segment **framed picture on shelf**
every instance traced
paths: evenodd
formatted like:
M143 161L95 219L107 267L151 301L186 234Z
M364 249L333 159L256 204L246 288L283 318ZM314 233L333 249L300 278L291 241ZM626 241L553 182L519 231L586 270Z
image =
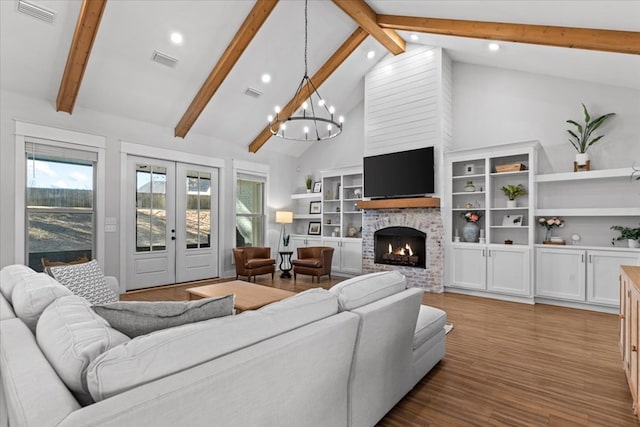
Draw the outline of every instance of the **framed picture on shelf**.
M309 207L309 214L320 214L321 212L321 201L311 201Z
M314 182L313 189L313 193L320 193L321 191L322 186L321 181L316 181L318 182Z
M505 215L502 222L502 226L522 226L523 219L523 215Z
M475 174L475 165L471 163L470 164L466 164L464 165L465 169L465 174L467 175L471 175Z
M321 227L321 223L319 222L309 222L308 231L308 235L320 235Z

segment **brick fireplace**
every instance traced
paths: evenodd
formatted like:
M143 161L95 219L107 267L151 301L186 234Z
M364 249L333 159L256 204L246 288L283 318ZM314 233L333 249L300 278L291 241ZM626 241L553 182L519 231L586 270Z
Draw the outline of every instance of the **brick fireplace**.
M443 224L440 207L417 207L395 208L391 207L387 204L382 208L370 208L364 205L362 238L363 258L363 273L368 273L389 270L397 270L406 276L410 286L421 287L428 291L438 293L444 291L443 282ZM387 230L392 230L397 228L417 230L417 234L424 233L424 266L410 265L411 261L405 250L405 256L391 257L401 260L397 264L376 262L375 243L376 233L388 234ZM399 239L390 244L394 252L400 252L396 249L403 245ZM420 251L413 250L414 254ZM384 252L379 247L379 252Z

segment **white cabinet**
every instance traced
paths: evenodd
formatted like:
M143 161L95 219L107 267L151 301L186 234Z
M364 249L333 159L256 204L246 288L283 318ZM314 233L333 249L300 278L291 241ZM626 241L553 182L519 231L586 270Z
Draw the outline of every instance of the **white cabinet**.
M620 265L640 265L640 251L634 251L587 249L537 247L536 252L536 296L545 297L562 300L609 306L619 306L619 273Z
M347 238L323 238L323 245L335 248L332 260L332 271L355 274L360 274L362 271L362 243L361 239Z
M487 251L487 290L492 292L525 296L531 296L530 261L530 250L526 247L522 247L505 245L496 247L490 246Z
M454 287L527 297L531 295L530 262L530 250L526 247L498 245L453 244L452 249L453 258L452 263L452 287Z
M341 237L356 238L361 236L362 220L362 211L355 205L362 199L363 191L363 176L361 167L356 167L336 170L322 171L322 236L327 237Z
M311 237L299 235L290 235L290 243L289 250L293 252L292 259L297 259L297 248L301 247L314 246L322 246L322 239L319 237Z
M584 264L585 260L585 251L574 251L552 248L537 248L536 253L536 296L546 297L572 301L585 301L585 278L586 272Z
M486 287L486 263L485 259L486 247L477 245L454 245L452 248L453 261L452 259L452 286L470 289L484 290Z

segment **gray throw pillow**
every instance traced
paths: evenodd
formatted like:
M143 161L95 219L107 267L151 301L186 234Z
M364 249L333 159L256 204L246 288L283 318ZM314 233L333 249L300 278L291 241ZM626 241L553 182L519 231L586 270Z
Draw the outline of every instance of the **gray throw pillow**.
M122 302L92 306L93 310L104 319L108 321L111 327L132 338L159 330L186 324L234 314L234 293L223 297L215 298L208 298L192 301L184 301L140 302L136 301Z
M91 304L101 304L115 302L119 300L118 295L108 286L103 273L96 259L86 263L70 265L48 267L48 273L55 279L70 290L74 294L84 298Z

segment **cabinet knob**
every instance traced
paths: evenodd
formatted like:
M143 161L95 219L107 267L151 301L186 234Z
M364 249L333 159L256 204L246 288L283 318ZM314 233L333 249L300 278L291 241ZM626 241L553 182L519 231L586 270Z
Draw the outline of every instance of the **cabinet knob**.
M619 315L620 319L624 319L624 314L621 314Z
M637 352L637 346L635 345L633 345L631 349L632 352Z

